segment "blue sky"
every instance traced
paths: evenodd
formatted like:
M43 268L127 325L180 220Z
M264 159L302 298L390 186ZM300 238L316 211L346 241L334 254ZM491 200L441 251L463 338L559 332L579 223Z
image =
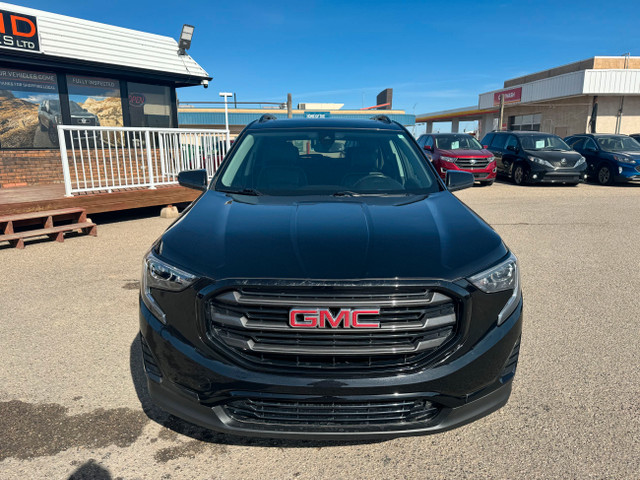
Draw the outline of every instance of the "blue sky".
M200 87L179 90L180 100L218 100L218 91L236 92L239 101L284 101L288 92L292 92L294 105L303 102L338 102L352 108L374 105L376 93L387 87L394 88L394 106L416 114L477 104L477 94L501 87L506 79L598 55L640 54L640 15L637 2L553 1L488 2L484 1L312 1L176 1L158 0L93 2L78 1L24 0L21 5L159 34L177 37L184 22L196 25L192 47L189 52L214 78L207 90Z

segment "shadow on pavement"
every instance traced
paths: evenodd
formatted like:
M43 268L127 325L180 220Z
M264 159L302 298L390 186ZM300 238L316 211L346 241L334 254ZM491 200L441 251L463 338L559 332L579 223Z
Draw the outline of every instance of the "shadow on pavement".
M138 332L131 345L130 350L130 371L135 390L144 412L150 420L168 429L191 438L205 442L226 445L269 447L283 448L292 447L298 448L302 447L343 446L379 443L385 440L341 441L288 440L245 437L224 434L207 429L183 420L165 412L153 404L148 391L147 380L143 364L140 337Z
M68 480L112 480L112 477L109 471L95 462L93 459L91 459L83 464L68 477Z

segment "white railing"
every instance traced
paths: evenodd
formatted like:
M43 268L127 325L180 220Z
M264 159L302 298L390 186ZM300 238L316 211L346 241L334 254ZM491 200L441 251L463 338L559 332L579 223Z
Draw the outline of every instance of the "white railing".
M211 179L226 154L228 148L229 130L160 128L72 126L61 125L58 128L58 139L60 146L66 197L78 193L103 191L110 192L116 190L145 187L153 190L159 185L177 184L177 176L180 171L192 169L206 169Z

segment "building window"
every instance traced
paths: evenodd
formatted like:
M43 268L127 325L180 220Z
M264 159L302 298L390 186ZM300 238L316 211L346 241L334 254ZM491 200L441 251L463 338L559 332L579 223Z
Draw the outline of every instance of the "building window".
M0 148L50 148L57 145L57 131L55 127L60 121L59 99L56 75L53 73L0 68Z
M533 114L529 115L525 115L509 116L509 130L520 131L540 131L541 121L541 114Z
M67 75L67 80L71 118L70 125L93 126L123 126L123 117L122 104L120 96L120 84L118 80L103 78L72 75Z
M156 127L160 128L169 127L174 127L173 122L171 98L171 91L169 87L163 86L129 82L128 86L130 125L136 127Z

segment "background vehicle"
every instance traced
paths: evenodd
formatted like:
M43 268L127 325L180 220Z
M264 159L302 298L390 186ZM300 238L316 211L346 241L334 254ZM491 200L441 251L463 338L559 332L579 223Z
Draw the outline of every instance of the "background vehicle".
M441 178L445 178L447 170L460 170L472 173L476 181L483 185L492 185L496 177L496 167L493 155L488 151L471 135L464 133L439 133L435 134L425 134L419 137L418 143L426 152Z
M633 180L640 180L640 143L629 136L617 134L580 134L567 137L566 142L575 150L582 154L586 159L588 166L588 176L602 185L610 185L617 181L622 182Z
M635 140L640 143L640 133L636 133L638 134L634 134L628 135Z
M558 136L546 133L517 131L502 131L488 133L481 142L495 156L498 174L509 177L518 185L526 183L561 183L575 185L585 179L586 162L582 155L574 151Z
M203 192L178 221L166 230L144 258L139 322L150 395L161 408L187 420L217 430L244 435L306 439L379 438L430 433L453 428L494 412L508 401L516 368L522 327L522 301L518 262L497 233L450 192L473 185L471 173L449 170L443 183L406 129L385 117L372 120L312 119L279 120L266 117L247 126L208 186L206 170L180 172L179 183Z
M57 126L62 123L62 119L59 100L44 100L40 105L38 112L38 118L41 131L48 131L50 141L57 145L58 139ZM69 103L70 108L72 125L93 126L100 126L98 117L94 114L81 107L78 103L71 101Z

